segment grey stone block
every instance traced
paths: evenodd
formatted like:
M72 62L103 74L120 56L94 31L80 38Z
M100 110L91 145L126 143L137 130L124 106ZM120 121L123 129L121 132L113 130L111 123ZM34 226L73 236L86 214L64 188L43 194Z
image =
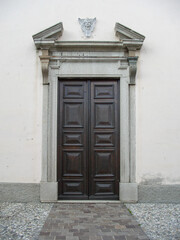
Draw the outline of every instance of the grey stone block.
M40 200L43 202L53 202L57 201L58 191L57 193L58 189L58 185L57 182L41 182L40 185Z
M137 202L138 198L138 188L136 183L120 183L120 201L125 202Z
M39 184L33 183L0 183L0 202L39 202L40 200L40 188Z

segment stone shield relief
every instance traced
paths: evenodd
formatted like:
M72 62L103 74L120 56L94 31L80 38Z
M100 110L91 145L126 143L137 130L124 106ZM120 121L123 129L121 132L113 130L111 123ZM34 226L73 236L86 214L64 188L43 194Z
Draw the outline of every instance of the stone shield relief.
M79 23L81 26L81 28L86 38L87 36L87 38L91 37L91 35L95 27L96 22L96 18L91 19L89 18L84 19L78 18Z

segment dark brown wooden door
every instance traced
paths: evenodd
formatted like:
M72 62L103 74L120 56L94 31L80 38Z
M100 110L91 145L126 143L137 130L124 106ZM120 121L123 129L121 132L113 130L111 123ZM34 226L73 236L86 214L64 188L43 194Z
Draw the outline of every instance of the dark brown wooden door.
M118 80L99 81L95 80L83 80L79 81L75 80L60 80L59 84L58 119L58 170L57 174L58 178L58 193L59 199L119 199L119 107Z

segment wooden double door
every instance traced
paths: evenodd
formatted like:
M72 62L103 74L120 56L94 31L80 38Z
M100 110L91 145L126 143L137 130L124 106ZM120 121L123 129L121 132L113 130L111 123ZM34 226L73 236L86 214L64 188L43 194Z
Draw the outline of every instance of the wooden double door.
M120 146L119 141L119 81L114 79L98 80L84 80L74 79L72 80L59 80L58 95L58 132L57 161L58 193L58 199L91 199L112 200L119 199L119 150Z

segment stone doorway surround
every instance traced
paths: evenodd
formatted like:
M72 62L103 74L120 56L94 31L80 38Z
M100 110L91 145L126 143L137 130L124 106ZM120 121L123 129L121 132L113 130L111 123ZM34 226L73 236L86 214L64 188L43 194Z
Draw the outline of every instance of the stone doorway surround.
M144 36L118 23L115 24L115 33L120 41L60 41L59 39L63 32L63 24L61 22L37 34L33 35L33 39L40 56L43 79L43 129L42 144L43 148L42 159L42 176L40 186L40 198L42 202L58 202L57 164L57 99L58 79L65 78L98 78L104 80L107 78L120 78L120 170L120 183L119 200L123 202L136 202L138 199L138 186L136 182L136 122L135 118L136 100L135 91L137 63L138 59L138 54L145 38Z

